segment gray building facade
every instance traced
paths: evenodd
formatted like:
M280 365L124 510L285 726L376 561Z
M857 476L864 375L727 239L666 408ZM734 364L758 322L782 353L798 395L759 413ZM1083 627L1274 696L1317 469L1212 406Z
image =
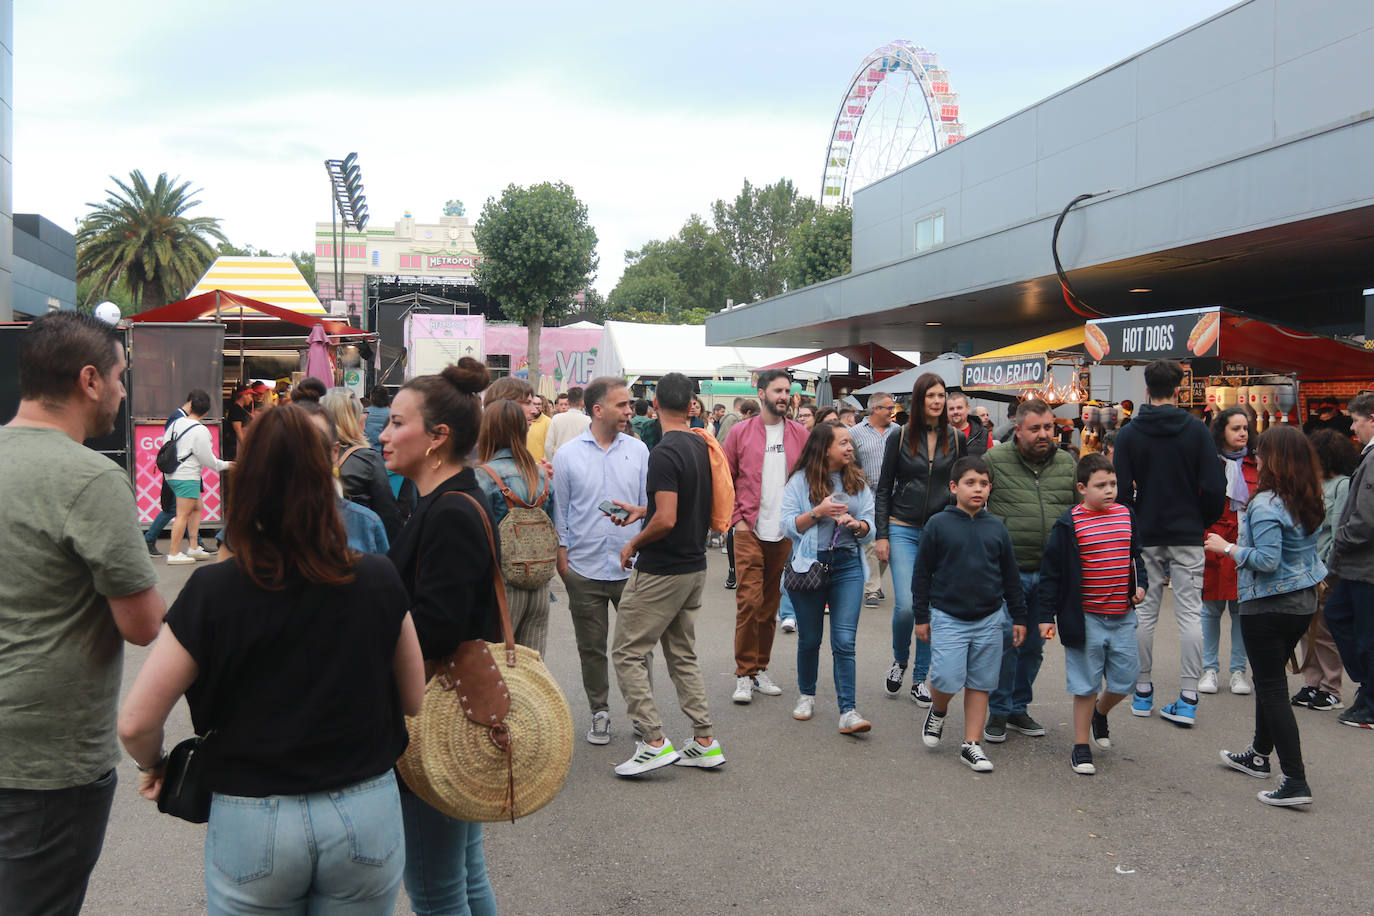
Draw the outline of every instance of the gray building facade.
M77 292L76 273L76 242L74 236L44 217L34 214L14 214L13 219L13 234L12 289L14 319L19 320L39 317L51 309L75 309Z
M715 315L706 322L709 344L816 346L877 341L890 348L932 351L987 349L1084 322L1066 306L1050 255L1053 225L1061 210L1080 193L1099 194L1068 213L1059 240L1059 254L1082 300L1108 314L1130 314L1221 303L1295 324L1343 333L1364 331L1363 289L1374 285L1374 125L1369 61L1374 60L1374 4L1307 0L1247 0L854 194L852 274Z
M12 179L13 137L12 123L13 57L13 0L0 0L0 321L9 321L13 318L12 217L13 208Z

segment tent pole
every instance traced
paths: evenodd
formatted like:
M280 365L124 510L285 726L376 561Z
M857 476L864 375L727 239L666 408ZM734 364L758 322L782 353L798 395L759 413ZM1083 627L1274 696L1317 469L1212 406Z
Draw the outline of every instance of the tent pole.
M240 351L239 358L239 381L240 387L244 386L246 382L245 372L244 339L246 332L246 326L244 320L243 306L241 302L239 304L240 334L239 347Z

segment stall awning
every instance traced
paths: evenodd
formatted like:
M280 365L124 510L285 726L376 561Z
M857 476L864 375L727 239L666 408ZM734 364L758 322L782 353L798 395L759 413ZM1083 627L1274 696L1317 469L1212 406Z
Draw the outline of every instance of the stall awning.
M309 329L320 324L330 336L369 336L366 332L342 322L316 315L309 315L226 291L216 290L195 296L152 310L139 313L129 319L135 322L162 322L175 323L192 321L215 314L217 304L223 318L236 318L239 307Z
M1028 354L1067 350L1074 348L1083 348L1085 340L1085 330L1083 326L1078 326L1069 329L1035 338L1015 344L979 354L970 358L977 359L1020 356Z
M1089 321L1088 355L1104 363L1147 362L1157 358L1188 359L1207 356L1273 373L1293 373L1308 380L1374 380L1374 351L1346 341L1279 325L1242 313L1220 308L1208 308L1104 319Z
M840 355L873 372L884 371L895 372L912 367L913 363L883 347L873 343L867 343L828 348L814 351L760 367L755 371L763 371L769 369L785 369L829 355Z

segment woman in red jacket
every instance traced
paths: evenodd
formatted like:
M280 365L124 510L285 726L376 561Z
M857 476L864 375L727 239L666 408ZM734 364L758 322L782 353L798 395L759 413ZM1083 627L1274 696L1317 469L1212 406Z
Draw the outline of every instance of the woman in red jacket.
M1197 686L1200 693L1217 693L1219 689L1219 658L1221 619L1229 604L1231 616L1230 691L1235 694L1251 694L1251 686L1246 677L1247 658L1241 633L1237 599L1237 572L1235 564L1229 557L1210 552L1205 555L1202 626L1203 632L1203 673ZM1213 422L1211 428L1225 472L1227 503L1222 515L1206 532L1218 534L1229 542L1236 542L1240 515L1258 484L1258 469L1249 445L1251 437L1248 414L1239 407L1222 411Z

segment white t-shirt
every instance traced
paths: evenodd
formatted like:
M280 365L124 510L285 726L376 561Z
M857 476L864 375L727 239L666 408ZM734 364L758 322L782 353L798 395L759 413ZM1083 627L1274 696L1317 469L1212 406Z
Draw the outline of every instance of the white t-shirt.
M771 542L781 541L784 537L781 527L782 500L787 474L784 441L784 422L779 422L765 427L766 433L765 453L762 469L758 519L753 532L759 540Z

